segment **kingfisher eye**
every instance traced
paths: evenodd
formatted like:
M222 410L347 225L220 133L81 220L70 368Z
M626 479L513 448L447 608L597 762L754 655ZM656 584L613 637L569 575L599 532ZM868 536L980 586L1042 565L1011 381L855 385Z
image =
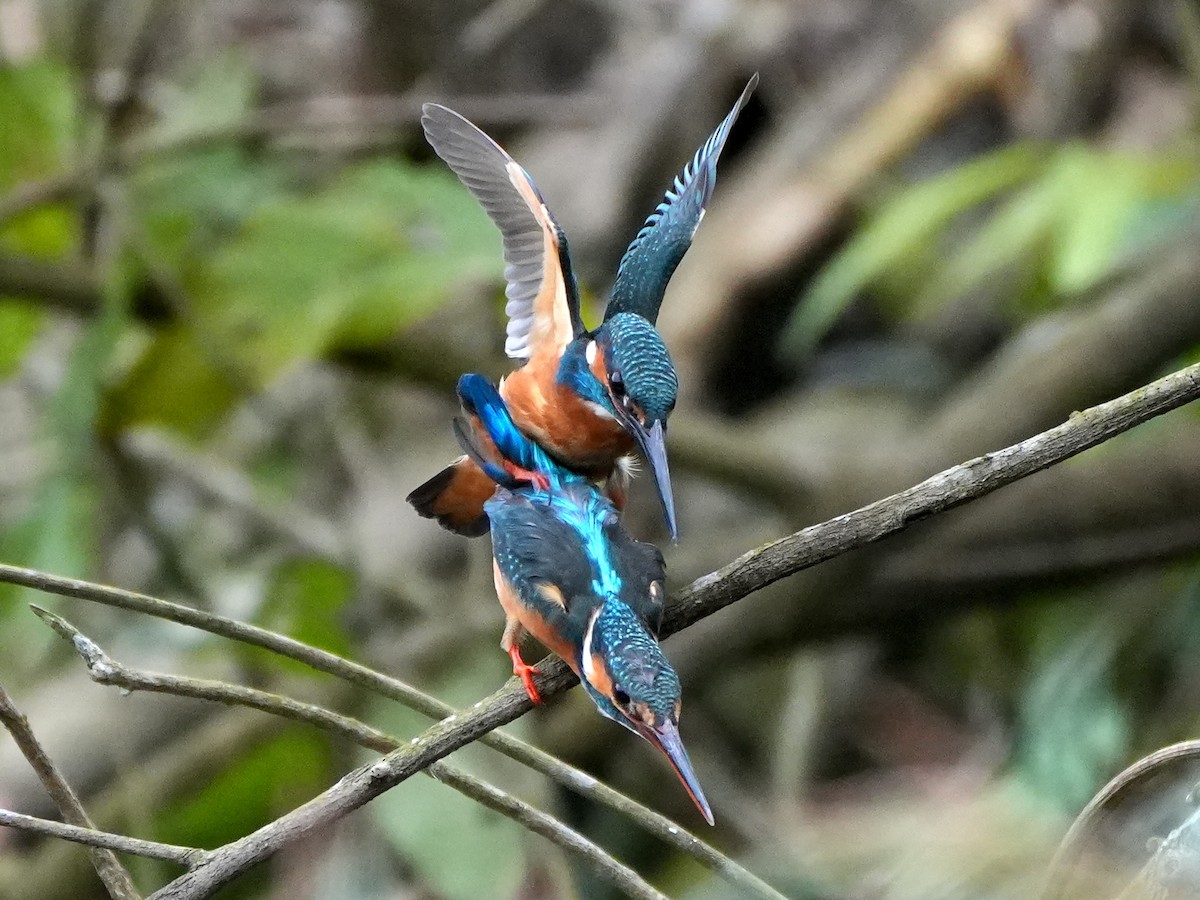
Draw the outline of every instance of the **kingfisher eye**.
M627 693L617 687L613 693L613 698L616 704L621 707L624 707L628 705L630 701L630 697Z
M623 396L625 392L625 388L622 375L619 371L613 371L609 373L609 384L614 394L618 396Z

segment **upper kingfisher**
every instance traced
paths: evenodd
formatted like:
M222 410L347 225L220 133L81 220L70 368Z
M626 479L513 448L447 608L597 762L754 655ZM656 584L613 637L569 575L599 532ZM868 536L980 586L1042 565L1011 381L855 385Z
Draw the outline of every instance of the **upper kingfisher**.
M668 351L654 326L668 281L689 247L715 186L717 162L731 129L758 82L754 74L731 111L691 159L630 244L620 262L601 326L589 332L581 322L578 291L565 236L528 173L488 136L462 116L439 104L425 103L421 122L428 142L476 198L503 235L508 320L505 352L519 367L500 382L500 390L520 430L541 444L555 460L593 479L608 479L608 490L618 506L623 505L627 458L636 445L650 466L672 540L678 534L665 445L665 423L676 402L677 379ZM479 536L489 527L482 508L495 487L470 458L464 456L412 492L407 499L419 513L462 535Z
M494 496L484 503L491 525L495 588L507 615L501 645L511 657L514 671L535 703L542 701L533 677L538 671L523 661L518 646L526 630L570 665L600 712L640 735L665 755L707 822L714 820L680 737L681 685L655 638L663 620L665 572L663 558L655 546L633 540L621 525L615 505L586 477L563 467L520 431L499 393L483 375L474 374L461 377L457 391L466 415L453 424L465 452L493 483Z

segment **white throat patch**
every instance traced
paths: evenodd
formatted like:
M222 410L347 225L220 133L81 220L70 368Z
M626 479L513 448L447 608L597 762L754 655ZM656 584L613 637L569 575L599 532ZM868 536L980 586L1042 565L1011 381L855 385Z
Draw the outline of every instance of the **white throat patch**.
M589 683L595 684L596 668L593 662L592 646L595 625L602 609L597 608L589 619L582 647L582 661L584 674Z

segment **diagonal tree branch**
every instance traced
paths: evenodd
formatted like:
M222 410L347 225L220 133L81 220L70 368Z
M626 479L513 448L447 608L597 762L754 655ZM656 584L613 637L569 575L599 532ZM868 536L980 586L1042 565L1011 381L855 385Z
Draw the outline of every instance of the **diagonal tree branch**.
M430 717L440 719L457 715L459 711L414 687L362 665L257 626L133 592L0 564L0 581L20 584L50 593L87 600L122 609L144 613L266 649L399 702ZM590 775L505 732L493 731L479 738L486 745L543 774L574 793L604 805L639 823L658 839L697 859L702 865L745 892L769 896L773 890L744 867L661 814L647 808Z
M147 691L247 707L309 725L340 736L371 750L384 753L400 748L404 742L358 720L292 698L235 684L136 670L113 660L102 648L66 620L34 605L32 610L57 633L72 644L85 663L90 677L97 683L130 691ZM599 877L609 881L630 897L662 900L666 899L632 869L616 860L598 845L549 815L442 760L431 765L425 773L541 836L587 863ZM782 895L768 888L765 896L782 900ZM203 851L186 851L197 855Z
M1109 402L1072 415L1065 423L1015 445L958 465L902 492L751 551L729 565L693 583L668 610L663 632L671 634L790 574L909 527L917 521L979 497L1071 457L1141 423L1200 397L1200 367L1198 363ZM250 835L215 851L206 863L155 893L151 900L181 900L207 897L238 875L304 835L343 816L456 749L531 709L522 689L511 683L461 716L448 718L430 728L412 744L350 773L324 793ZM552 696L568 688L574 678L560 660L545 664L541 687L544 696Z
M776 581L851 550L896 533L921 520L969 502L1072 457L1142 423L1200 398L1200 363L1171 374L1113 400L1071 415L1066 422L1021 442L952 467L908 489L752 550L728 565L695 581L681 592L666 612L663 629L669 635Z
M68 824L84 829L94 830L94 826L76 795L37 740L25 716L19 712L4 689L0 686L0 722L9 732ZM116 900L140 900L140 896L133 884L129 875L111 850L93 847L91 851L94 866L109 895Z
M1200 366L1195 364L1109 402L1072 415L1067 422L1015 445L953 467L909 489L751 551L724 568L699 579L682 592L668 610L663 634L674 633L771 583L840 554L901 531L924 518L972 500L1071 457L1141 423L1200 397ZM336 820L458 748L517 718L532 707L521 689L513 682L461 715L452 715L429 729L413 743L347 775L326 792L256 832L213 852L208 861L155 894L156 899L206 897L241 873L316 828ZM131 609L158 607L160 616L187 624L197 624L196 611L138 595L12 566L0 566L0 580ZM575 678L560 660L545 661L540 685L544 695L552 696L568 688Z

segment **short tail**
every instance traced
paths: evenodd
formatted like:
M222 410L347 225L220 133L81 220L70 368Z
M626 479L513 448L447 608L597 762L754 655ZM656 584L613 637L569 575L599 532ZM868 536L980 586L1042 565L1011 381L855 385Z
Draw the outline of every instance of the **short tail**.
M463 457L444 469L410 493L406 500L422 517L436 519L441 526L460 535L475 537L485 534L489 529L489 522L484 510L484 503L495 493L495 483L471 458Z

